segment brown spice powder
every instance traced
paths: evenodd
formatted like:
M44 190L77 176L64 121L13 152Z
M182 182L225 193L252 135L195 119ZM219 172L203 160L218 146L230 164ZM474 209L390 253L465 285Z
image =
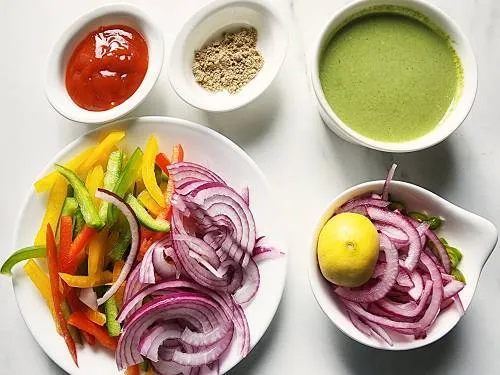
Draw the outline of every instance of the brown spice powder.
M256 48L257 38L257 29L253 28L243 28L239 31L231 33L224 33L221 39L214 41L203 48L195 52L192 68L193 73L197 83L207 90L215 92L226 90L232 94L236 93L257 75L264 63L263 57Z

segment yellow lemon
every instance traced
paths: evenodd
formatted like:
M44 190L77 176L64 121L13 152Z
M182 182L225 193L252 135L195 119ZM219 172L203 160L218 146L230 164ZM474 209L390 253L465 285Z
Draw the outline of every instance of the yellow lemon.
M373 273L379 254L379 237L376 229L372 222L363 215L352 213L341 213L331 218L322 229L319 236L317 247L317 254L320 268L324 277L331 282L337 285L347 287L355 287L360 286L367 282Z

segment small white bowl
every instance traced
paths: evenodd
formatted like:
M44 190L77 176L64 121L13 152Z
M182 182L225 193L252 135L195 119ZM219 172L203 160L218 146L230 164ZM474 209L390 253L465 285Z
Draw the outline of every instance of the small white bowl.
M334 14L321 32L314 48L313 59L311 66L311 79L320 114L323 120L331 130L344 140L370 148L388 152L409 152L424 149L434 145L444 140L456 130L466 118L473 104L477 88L477 66L472 48L466 36L452 19L437 7L421 0L360 0L347 5ZM332 37L332 32L340 25L351 17L368 8L383 5L394 5L414 10L426 17L449 36L453 46L461 61L464 74L463 86L458 97L438 125L428 133L421 137L410 141L393 143L380 141L369 138L358 133L344 123L338 116L327 101L323 92L319 77L319 64L325 47Z
M430 214L444 218L444 223L438 232L439 236L447 239L451 246L456 247L462 251L463 257L459 267L466 279L466 286L459 294L465 309L469 307L482 270L486 262L496 245L498 236L497 230L492 223L485 219L456 206L433 193L418 186L404 182L395 181L391 182L391 196L398 201L404 202L407 208L414 211L425 211ZM309 280L314 295L321 308L337 328L356 341L371 347L388 350L406 350L413 349L427 345L439 339L449 332L458 322L461 317L457 308L453 306L440 313L425 339L416 340L409 336L400 335L389 332L395 343L391 346L372 337L367 336L356 329L349 319L343 308L334 294L332 285L323 277L318 265L317 254L317 242L320 231L336 210L343 204L354 197L371 192L381 192L384 184L384 180L368 182L355 186L338 195L328 206L315 229L309 257Z
M288 42L288 35L280 15L272 6L265 1L257 0L217 0L208 4L187 21L175 40L170 57L168 73L171 84L179 96L187 103L200 109L212 112L225 112L239 108L249 103L262 94L275 78L285 58ZM264 58L264 65L255 78L234 95L224 91L214 93L203 88L195 80L192 70L192 64L195 52L211 41L221 37L223 32L233 32L242 27L254 27L258 32L257 48Z
M69 119L77 122L99 124L115 120L129 113L143 101L152 89L161 71L164 55L164 45L162 32L143 11L135 7L124 4L113 4L97 8L85 14L76 20L61 36L54 46L48 60L45 82L45 93L50 103L60 114ZM149 62L146 74L141 84L134 94L122 103L111 109L103 111L89 111L78 106L70 97L65 86L65 76L67 63L77 45L91 32L102 26L115 24L132 27L144 37L148 47Z

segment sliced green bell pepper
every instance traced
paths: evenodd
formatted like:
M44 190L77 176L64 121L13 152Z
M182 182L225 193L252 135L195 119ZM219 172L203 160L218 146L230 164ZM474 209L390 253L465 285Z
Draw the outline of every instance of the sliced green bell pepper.
M73 216L78 208L78 203L75 197L67 197L64 202L64 204L61 212L61 216Z
M120 335L121 329L120 323L117 320L118 312L118 308L114 296L113 296L105 302L105 306L106 324L108 330L109 336L116 337Z
M121 150L117 150L112 152L109 157L107 164L106 171L104 177L104 188L112 192L119 179L123 161L124 154ZM109 202L103 201L100 208L99 212L102 222L106 222L108 218L108 210L110 205Z
M89 192L80 178L73 172L73 171L55 163L55 167L58 172L65 177L72 186L74 190L74 194L79 206L85 222L92 228L99 229L103 227L104 223L101 219L98 211Z
M128 249L131 243L131 236L130 229L127 223L123 223L119 221L116 225L118 226L119 237L118 241L112 248L109 254L110 258L116 261L123 259L124 255Z
M5 261L0 270L0 273L6 275L11 275L11 272L14 265L22 261L34 258L46 258L46 246L32 246L30 247L23 248L15 252Z
M126 201L132 209L136 215L140 223L149 229L154 231L161 232L166 232L170 231L170 225L168 221L164 220L154 219L147 211L142 204L131 194L127 194Z

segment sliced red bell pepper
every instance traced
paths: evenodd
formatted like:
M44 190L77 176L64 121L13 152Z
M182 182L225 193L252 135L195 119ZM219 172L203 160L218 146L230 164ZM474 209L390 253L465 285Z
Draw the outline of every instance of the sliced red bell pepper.
M64 339L76 365L78 366L78 361L75 343L70 333L61 308L62 301L62 296L59 288L60 280L58 270L57 248L53 231L49 223L47 226L46 235L47 258L49 273L49 277L56 316Z
M106 329L96 324L91 321L81 312L75 312L71 314L68 320L68 323L76 327L82 331L86 332L94 336L99 343L103 346L113 351L115 351L118 343L117 339L109 336Z
M75 289L71 288L68 288L69 290L66 297L69 305L73 313L79 311L83 311L86 307L78 298L76 294ZM82 331L80 332L85 342L91 346L95 345L95 337L86 332Z
M164 173L168 175L168 170L167 168L171 163L168 157L163 153L158 153L156 156L155 160L156 164Z
M72 216L61 216L60 221L60 243L59 252L58 265L59 269L62 269L62 260L68 258L71 245L72 241Z
M83 261L85 257L85 248L97 232L97 230L85 224L84 226L72 243L68 252L62 255L60 262L61 266L60 271L64 273L75 274L78 267Z

